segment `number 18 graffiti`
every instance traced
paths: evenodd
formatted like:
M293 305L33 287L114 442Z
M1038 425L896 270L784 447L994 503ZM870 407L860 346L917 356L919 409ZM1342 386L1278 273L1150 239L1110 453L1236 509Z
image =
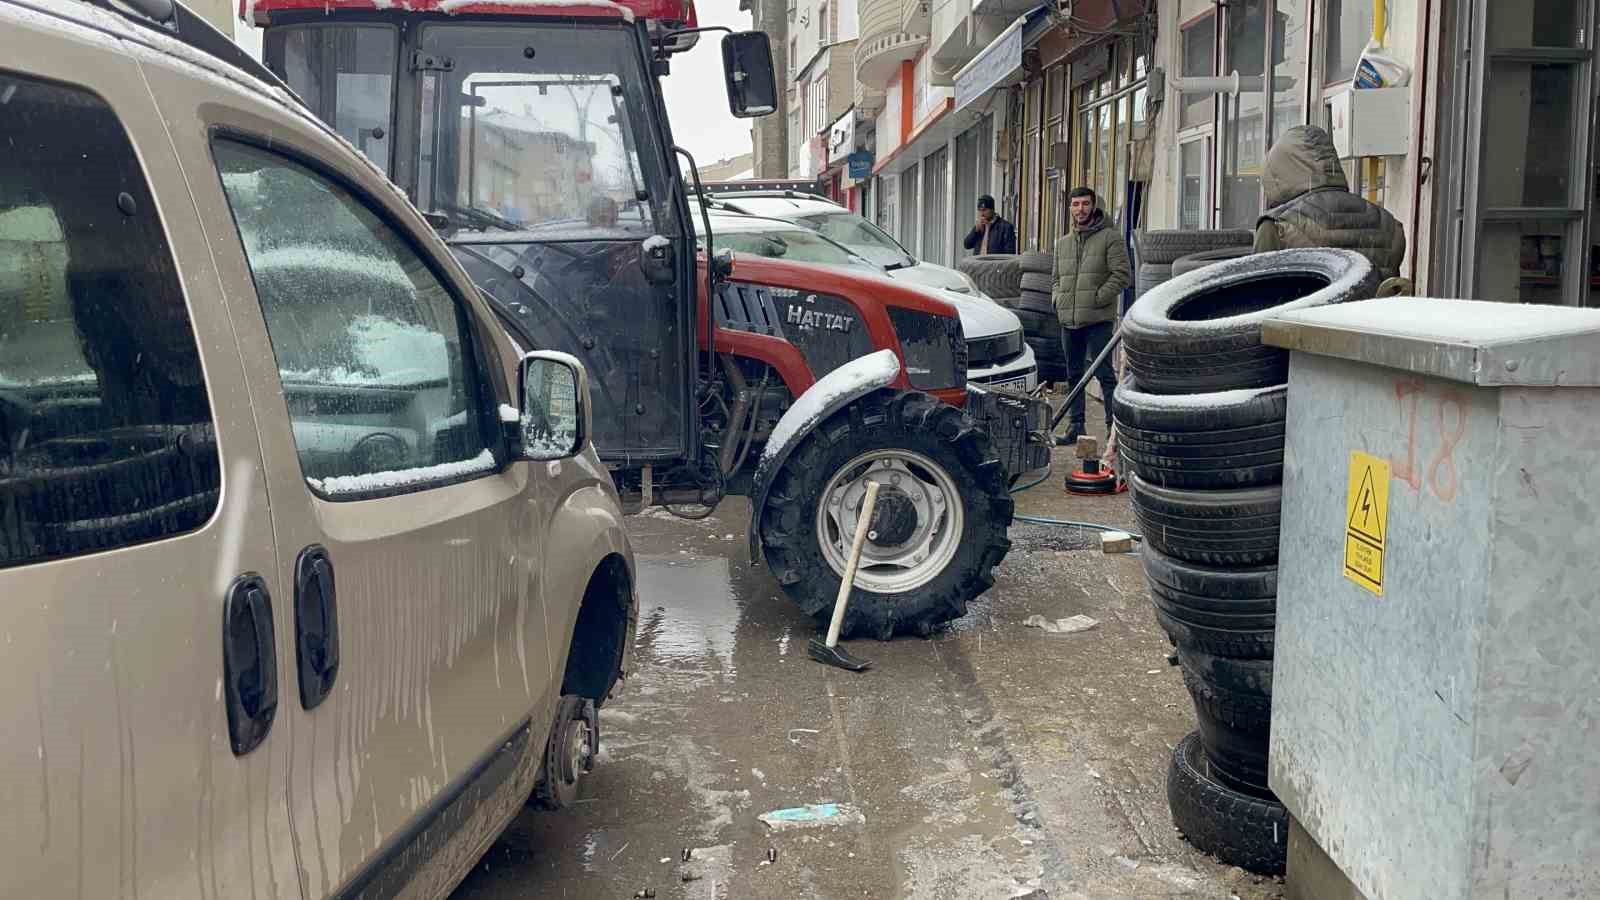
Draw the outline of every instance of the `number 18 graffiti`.
M1450 503L1456 498L1458 485L1458 471L1452 454L1465 435L1467 413L1460 394L1454 391L1444 391L1437 399L1435 406L1439 446L1427 464L1427 482L1433 493L1443 502ZM1417 428L1419 400L1427 393L1425 384L1420 378L1397 381L1395 385L1396 399L1406 423L1407 434L1405 456L1391 460L1395 478L1409 485L1414 492L1420 492L1424 483L1423 471L1417 466Z

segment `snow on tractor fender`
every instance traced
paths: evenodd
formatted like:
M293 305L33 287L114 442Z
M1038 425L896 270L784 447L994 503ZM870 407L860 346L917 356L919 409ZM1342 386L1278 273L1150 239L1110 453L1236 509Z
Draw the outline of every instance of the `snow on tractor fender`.
M993 585L993 569L1006 555L1013 504L1006 487L1007 472L986 432L962 410L925 393L896 387L901 367L893 351L885 350L856 360L819 381L782 418L757 467L753 483L752 559L764 558L789 599L820 622L827 619L840 584L851 539L862 526L870 529L842 633L888 638L898 633L930 634L939 626L965 613L967 603ZM880 488L878 504L870 524L860 521L861 500L872 482Z
M852 401L872 391L888 387L894 383L901 371L900 359L891 349L883 349L851 361L826 374L801 395L774 427L753 475L751 496L753 513L748 535L752 564L762 561L759 512L765 505L773 477L788 459L799 439L807 434L820 422Z

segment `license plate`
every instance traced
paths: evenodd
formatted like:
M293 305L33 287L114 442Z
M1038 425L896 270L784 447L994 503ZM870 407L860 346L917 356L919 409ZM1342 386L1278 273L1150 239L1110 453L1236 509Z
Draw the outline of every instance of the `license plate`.
M979 384L983 389L995 389L1018 393L1027 393L1027 376L1017 378Z

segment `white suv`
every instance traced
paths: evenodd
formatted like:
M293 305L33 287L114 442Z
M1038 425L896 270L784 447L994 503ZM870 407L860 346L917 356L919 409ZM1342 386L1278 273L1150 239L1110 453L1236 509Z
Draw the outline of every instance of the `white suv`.
M815 235L811 243L785 256L790 260L835 265L864 265L932 292L958 310L968 349L968 383L1029 393L1038 386L1038 368L1034 351L1026 342L1022 323L1015 313L999 305L976 289L964 273L931 264L902 265L910 256L902 256L886 266L882 261L889 255L883 248L868 254L827 232L838 230L830 219L825 230L807 221L739 212L749 201L740 194L741 204L717 201L707 207L717 214L714 232L719 245L750 252L752 248L741 243L740 235L785 235L792 245L794 233ZM958 288L933 283L922 275L907 275L925 269L947 272L961 283ZM871 228L868 223L841 207L819 200L801 199L795 202L816 204L843 212L849 219ZM697 230L702 227L699 215L695 216Z

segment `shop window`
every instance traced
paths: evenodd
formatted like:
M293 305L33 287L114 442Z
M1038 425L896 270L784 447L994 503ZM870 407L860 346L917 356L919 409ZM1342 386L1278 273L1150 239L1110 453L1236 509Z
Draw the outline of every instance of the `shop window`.
M1211 168L1210 161L1210 138L1198 138L1179 145L1179 194L1178 227L1187 230L1208 228L1211 220L1210 212L1209 185Z
M1182 74L1186 77L1210 77L1216 75L1216 35L1217 17L1215 13L1207 15L1182 31ZM1213 94L1190 94L1181 96L1179 112L1179 128L1187 128L1212 122L1215 115L1215 100Z
M1348 81L1352 78L1361 53L1372 36L1374 7L1371 0L1326 0L1326 18L1322 26L1324 35L1323 58L1325 85Z
M1499 0L1488 5L1488 43L1490 49L1523 48L1580 48L1586 45L1584 22L1587 4L1576 0L1536 0L1532 2L1512 3Z
M1302 117L1306 58L1305 36L1308 32L1308 0L1277 0L1270 25L1273 30L1273 109L1271 142L1275 142L1290 128L1303 123Z

